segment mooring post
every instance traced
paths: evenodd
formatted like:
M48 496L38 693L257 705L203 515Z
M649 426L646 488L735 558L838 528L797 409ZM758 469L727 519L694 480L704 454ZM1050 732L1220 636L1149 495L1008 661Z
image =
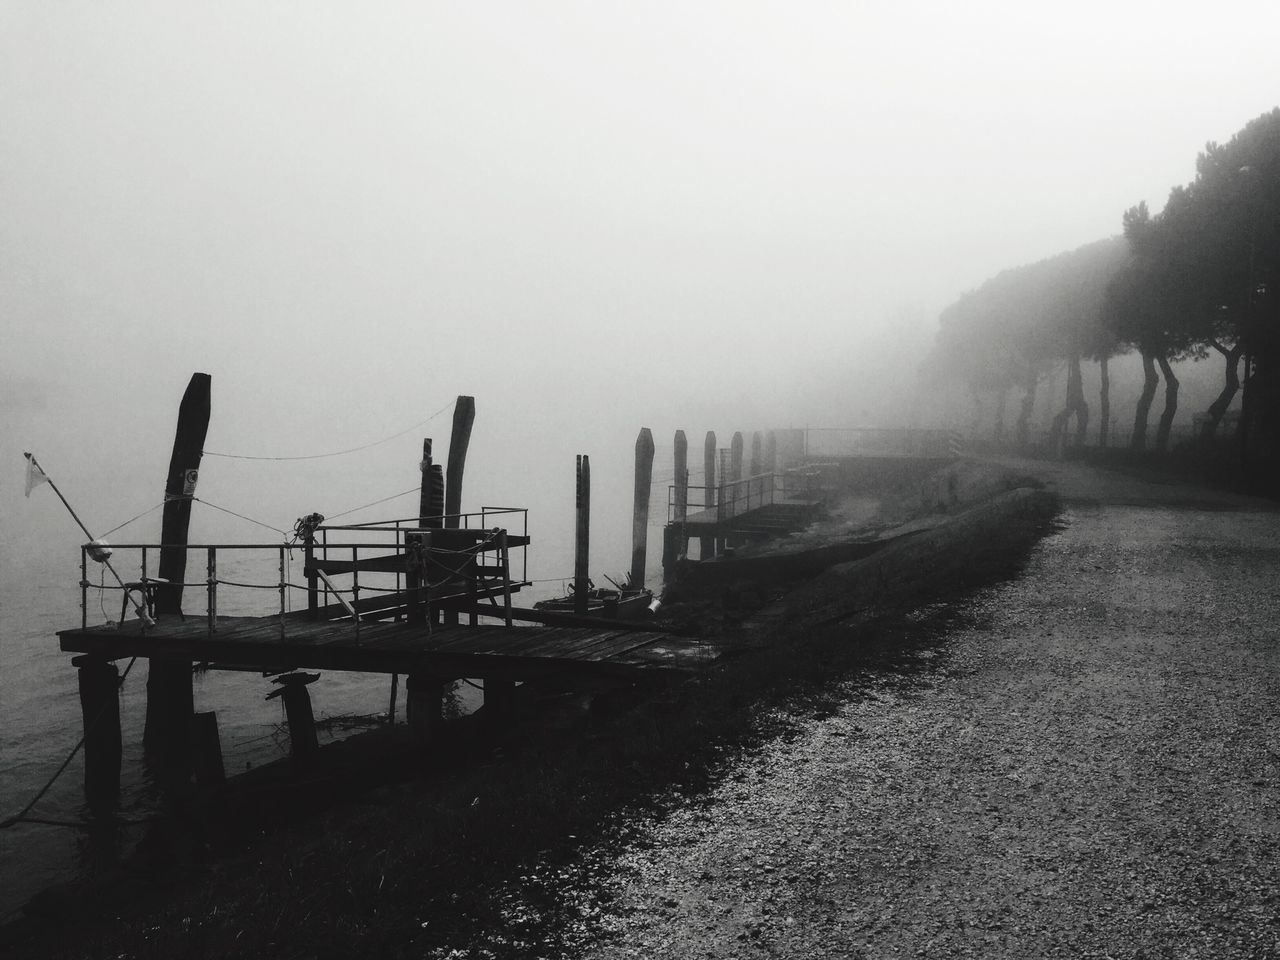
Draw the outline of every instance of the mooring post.
M716 437L714 431L708 431L705 438L704 447L704 504L708 512L714 511L716 504L716 460L717 456ZM700 559L705 560L714 556L715 548L715 542L714 537L701 537L700 542Z
M764 467L765 471L771 474L776 473L778 469L777 454L777 438L775 430L768 430L765 436L764 457Z
M590 477L589 456L578 454L576 472L575 560L574 571L574 612L579 615L586 615L588 608L589 578Z
M647 538L653 462L655 449L650 429L644 426L636 437L635 448L632 546L632 557L630 577L631 587L644 588L647 547Z
M220 783L225 780L225 771L217 721L216 712L195 712L193 722L193 770L197 783L204 785Z
M738 431L733 434L730 451L730 477L732 482L737 482L743 480L744 450L744 440L742 432Z
M462 509L463 476L470 437L475 417L475 403L473 397L459 395L455 404L445 480L444 526L448 528L460 527L460 516ZM445 610L443 616L445 625L456 625L460 622L458 610Z
M273 681L281 686L267 695L267 699L282 697L289 732L292 760L299 762L306 762L315 756L319 748L313 711L307 686L320 678L318 673L293 672L278 677Z
M118 801L122 750L119 703L119 675L115 663L88 656L76 656L71 663L77 667L84 738L85 795L91 809L96 813L105 813L115 809Z
M174 442L165 487L158 577L169 582L157 591L155 614L161 616L181 613L183 588L186 572L189 522L211 411L211 376L197 372L191 378L180 405ZM144 746L174 759L186 752L189 743L193 708L192 675L190 660L153 659L149 661Z
M445 493L441 466L432 461L432 439L423 438L423 455L420 465L422 476L420 490L418 529L425 530L441 528ZM438 622L437 612L432 609L429 585L430 574L428 568L430 535L419 539L417 555L408 562L413 574L406 575L406 587L413 599L409 602L417 610L411 610L411 618L415 622L423 622L429 618L433 624Z
M762 435L760 431L754 431L752 435L752 441L751 445L749 477L755 477L761 474L763 465L762 456L763 452Z
M663 550L663 562L664 580L672 582L674 574L674 564L687 553L687 536L686 527L688 496L687 439L683 430L676 430L674 438L673 463L674 467L674 498L671 522L664 527Z
M417 672L408 674L406 685L406 716L415 744L421 757L426 754L438 740L443 724L443 700L446 683L442 678Z

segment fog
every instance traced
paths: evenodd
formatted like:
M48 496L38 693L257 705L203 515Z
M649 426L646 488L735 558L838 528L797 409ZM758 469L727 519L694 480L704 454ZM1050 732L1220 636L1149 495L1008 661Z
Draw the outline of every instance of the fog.
M1143 199L1159 210L1170 186L1192 178L1196 151L1275 104L1275 14L1268 5L1090 4L736 3L216 4L0 3L0 305L4 318L0 451L5 577L28 551L79 540L52 496L22 502L22 449L31 449L99 531L159 501L178 401L193 370L213 375L214 403L208 450L268 456L306 455L364 445L416 424L462 392L478 399L465 506L506 501L534 507L534 533L569 541L574 453L592 454L598 521L627 529L631 448L638 427L651 426L663 457L678 426L698 451L703 433L787 426L907 422L916 385L914 360L931 339L938 309L994 273L1118 232L1122 210ZM421 435L447 447L448 411L427 427L353 457L274 463L206 459L199 495L281 527L308 510L336 511L414 486Z

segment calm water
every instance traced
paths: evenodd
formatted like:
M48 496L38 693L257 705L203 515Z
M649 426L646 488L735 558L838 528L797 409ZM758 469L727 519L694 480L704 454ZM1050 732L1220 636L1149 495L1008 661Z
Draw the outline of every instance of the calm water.
M16 814L55 771L82 734L76 675L70 656L59 651L55 631L80 624L79 551L62 543L60 549L24 548L22 557L8 556L0 589L0 817ZM212 671L194 676L196 710L216 712L227 774L285 756L288 747L281 700L264 700L273 684L256 674ZM11 917L29 897L44 887L91 869L92 853L82 830L22 823L0 833L0 922ZM145 708L146 662L140 660L126 679L120 700L124 749L121 808L125 817L144 817L156 801L143 769L141 745ZM388 677L330 672L310 687L317 719L386 713L390 686ZM630 565L629 482L624 492L601 497L593 490L592 575L600 582L602 572L616 577ZM563 576L572 570L572 530L539 530L536 505L529 518L534 540L527 559L530 578L549 578L522 595L521 603L561 593ZM49 820L84 820L82 756L77 757L31 813ZM661 533L671 469L669 451L659 451L655 463L648 559L650 584L660 580ZM235 598L229 590L219 597L220 612L270 612L277 600L271 591ZM120 592L89 590L88 622L99 623L119 617ZM110 537L115 542L158 542L158 524L147 520ZM222 578L261 581L275 577L274 561L255 571L247 560L237 568L218 570ZM135 574L135 560L122 550L113 561L126 579ZM188 588L184 608L204 611L202 590ZM139 839L141 827L125 831L125 848ZM383 507L355 520L393 516ZM261 531L249 539L272 543L270 531ZM247 537L240 531L233 538L242 543ZM597 497L608 507L603 516ZM32 499L49 493L44 487Z

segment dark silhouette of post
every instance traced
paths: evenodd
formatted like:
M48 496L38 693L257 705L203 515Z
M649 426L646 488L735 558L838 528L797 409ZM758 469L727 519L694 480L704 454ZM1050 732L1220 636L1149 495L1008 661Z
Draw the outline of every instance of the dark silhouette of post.
M776 473L778 469L777 452L777 437L775 431L768 430L765 437L764 456L764 471L770 473Z
M640 430L635 443L635 452L631 578L631 585L637 588L643 588L645 579L648 523L652 477L652 470L655 448L650 428L645 427Z
M186 575L189 522L211 412L211 376L203 373L194 373L181 401L165 489L158 577L169 582L159 588L156 595L155 613L158 617L181 613L183 583ZM187 749L194 710L191 663L187 658L168 659L152 657L149 662L144 744L147 749L175 756Z
M460 526L460 515L462 511L463 474L475 413L474 397L459 395L455 404L445 480L444 527L455 528ZM459 622L458 610L446 610L443 614L444 624L456 626Z
M78 656L71 661L78 669L79 695L82 709L84 744L85 793L90 809L97 813L107 813L115 809L118 804L122 750L119 703L119 673L114 663L88 656Z
M709 513L714 513L716 505L716 459L717 455L716 438L714 431L708 431L704 443L704 505ZM708 559L714 555L714 537L701 537L700 542L700 559Z
M734 433L731 440L730 457L730 481L735 482L743 480L744 442L743 435L740 431Z
M748 477L754 477L758 476L763 472L762 451L762 435L760 431L754 431L752 437Z
M589 569L590 478L589 456L578 454L576 473L575 561L574 572L574 612L579 615L585 615L588 611Z

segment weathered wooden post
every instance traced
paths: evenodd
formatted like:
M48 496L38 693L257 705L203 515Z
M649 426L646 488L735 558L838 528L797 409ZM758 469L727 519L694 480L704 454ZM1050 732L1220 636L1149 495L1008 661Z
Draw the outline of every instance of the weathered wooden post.
M716 458L717 454L716 437L714 431L707 431L704 443L704 505L709 514L713 512L716 506ZM714 554L714 537L701 537L699 558L703 560L711 558Z
M444 526L448 528L460 527L460 516L462 509L463 476L470 437L475 417L474 397L459 395L455 404L445 480ZM443 616L445 625L456 625L460 622L458 610L445 610Z
M633 513L633 537L631 571L631 586L638 588L644 588L647 548L647 537L653 463L655 448L650 429L645 427L640 430L635 443L635 455Z
M743 479L744 451L744 441L743 434L739 431L732 435L730 453L730 480L735 483Z
M764 471L771 474L777 472L778 468L777 455L777 437L775 431L768 430L765 437L764 458Z
M85 792L89 806L96 814L113 811L118 803L122 749L119 704L119 675L114 663L85 655L73 658L72 664L78 668L78 681L84 734Z
M425 757L438 739L443 725L443 700L446 683L442 678L420 673L409 673L406 684L406 716L413 740L420 756Z
M168 581L157 593L155 611L157 616L180 614L186 569L189 522L211 411L211 376L195 372L190 380L180 405L174 442L166 481L158 577ZM184 659L169 660L152 658L149 663L144 744L146 748L175 758L189 747L191 719L194 713L191 662Z
M671 522L664 527L663 558L664 579L669 583L673 580L675 562L687 553L687 533L686 526L688 498L687 440L683 430L676 430L674 440L674 501Z
M762 446L762 435L760 431L753 431L752 438L749 469L748 477L754 477L759 476L762 472L763 465Z
M225 781L225 771L216 716L215 711L195 712L193 720L193 770L197 783L204 785L219 783Z
M683 524L687 517L688 493L687 440L683 430L676 430L674 440L674 483L675 487L674 508L674 522Z
M281 686L267 694L267 699L282 698L289 732L292 760L303 764L312 759L318 752L319 746L312 707L307 686L319 679L319 673L292 672L278 677L273 681Z
M590 473L589 458L586 454L577 456L575 538L574 594L574 612L579 615L585 615L588 611L589 574Z

